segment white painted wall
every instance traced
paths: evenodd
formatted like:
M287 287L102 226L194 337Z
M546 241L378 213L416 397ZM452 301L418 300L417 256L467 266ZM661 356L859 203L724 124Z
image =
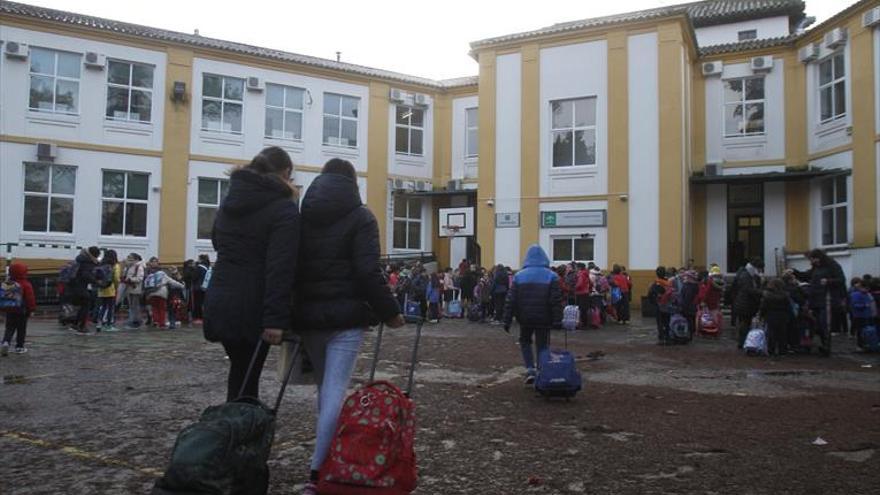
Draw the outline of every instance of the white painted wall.
M29 110L30 66L27 60L10 59L4 56L0 73L0 134L50 140L60 140L158 150L162 148L165 95L165 75L166 57L164 52L152 51L133 47L16 28L2 25L2 40L28 43L32 47L70 52L82 55L87 51L94 51L106 55L110 59L154 65L152 109L151 123L118 122L106 119L107 69L97 70L81 66L79 85L78 116L34 111Z
M433 100L429 98L429 104L424 110L423 155L419 156L396 153L396 116L397 104L391 103L388 110L389 134L388 138L389 162L389 174L407 177L414 177L429 180L433 177L433 122L434 118L433 107ZM412 94L407 97L406 105L412 104ZM364 120L365 126L368 121Z
M838 153L814 160L809 163L810 167L824 169L852 169L852 151L847 151Z
M717 263L725 273L729 272L727 265L727 242L728 238L727 225L728 221L727 208L727 187L723 184L708 184L706 188L706 202L707 208L706 221L707 243L706 250L708 264Z
M699 28L695 30L699 47L738 42L738 32L753 29L757 30L757 39L764 39L785 36L789 35L789 21L787 16L779 16L755 19L745 21Z
M246 160L251 158L266 146L280 146L289 152L297 165L321 166L330 159L337 157L351 161L358 171L366 171L368 154L369 90L367 86L348 83L218 61L196 58L193 63L191 144L192 154ZM301 142L265 137L265 92L244 91L242 135L201 130L203 73L242 78L253 76L261 78L264 82L306 89L303 117L303 138ZM323 98L325 91L359 98L358 147L354 149L323 144Z
M607 41L601 40L590 42L542 49L540 55L540 147L541 197L607 194L608 173L607 126L608 99L607 94ZM549 101L561 99L593 96L597 97L596 136L596 166L569 167L552 170L551 114Z
M468 96L470 97L454 98L452 104L452 179L474 179L478 178L478 174L477 157L466 157L466 118L465 113L468 108L474 108L478 107L478 96Z
M721 77L713 76L705 78L706 163L720 163L728 161L776 160L785 159L784 60L776 57L772 71L756 73L752 71L747 63L739 64L725 65ZM724 120L724 80L750 76L763 74L765 79L765 134L759 136L725 137Z
M648 33L628 37L628 142L629 240L629 268L636 270L648 270L656 268L659 262L659 115L658 76L658 38L656 33Z
M594 261L596 265L602 268L607 268L609 260L607 227L597 227L593 228L583 227L576 227L572 228L540 228L539 241L542 248L552 257L552 238L559 236L577 236L583 234L590 234L594 236L594 260L578 260L583 262ZM541 203L540 212L549 211L603 210L607 210L607 201L580 201L574 202Z
M786 244L786 218L785 195L785 182L769 182L763 184L764 198L764 246L765 274L772 276L776 276L776 248L781 253L783 248Z
M497 56L496 63L496 124L495 147L496 151L495 172L495 212L504 213L520 212L521 204L521 104L522 58L520 53ZM519 228L503 228L495 230L495 264L501 263L515 268L521 265ZM482 220L494 222L494 218Z
M822 46L818 60L807 65L806 84L807 106L807 121L806 126L808 137L808 153L817 153L828 149L851 144L852 140L849 130L852 125L852 70L850 52L850 43L849 40L843 49L846 72L846 114L838 119L820 125L820 107L818 87L819 81L819 62L836 52Z

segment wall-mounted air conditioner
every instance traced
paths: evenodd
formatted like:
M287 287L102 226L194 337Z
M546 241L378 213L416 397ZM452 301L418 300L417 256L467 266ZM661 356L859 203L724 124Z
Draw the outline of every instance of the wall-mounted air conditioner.
M760 56L758 57L752 57L750 60L750 68L754 71L768 71L772 70L774 63L772 56Z
M812 43L802 47L799 51L799 61L802 63L808 63L813 61L817 59L819 54L819 45Z
M871 27L880 24L880 7L876 7L864 13L862 19L863 27Z
M24 60L28 59L29 50L29 46L28 44L11 41L6 41L4 51L8 58Z
M398 89L392 88L389 91L389 98L391 102L398 103L404 103L406 95L403 91Z
M720 165L716 163L708 163L705 167L704 176L716 176L720 175Z
M83 62L85 67L89 69L99 70L103 70L106 65L106 56L95 52L86 52L84 56Z
M707 76L721 75L723 70L723 63L720 61L702 62L702 75Z
M847 31L843 28L836 28L826 33L823 39L825 47L832 50L844 45L846 43L847 35Z
M57 145L52 143L37 143L37 156L38 160L45 161L52 161L57 158L58 152Z
M247 78L246 83L247 90L254 92L261 92L264 90L265 86L262 80L259 77L251 76Z
M423 94L415 94L413 98L414 104L417 106L422 106L424 107L429 105L429 100L427 95Z
M463 181L460 179L453 179L455 180L450 180L447 185L447 190L450 191L461 191L463 188Z

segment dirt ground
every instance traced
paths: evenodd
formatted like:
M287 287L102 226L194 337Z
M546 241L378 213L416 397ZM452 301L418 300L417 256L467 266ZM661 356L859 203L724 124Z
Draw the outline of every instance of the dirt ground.
M738 354L731 339L698 339L689 346L657 347L651 321L569 334L568 346L578 357L585 381L584 390L572 401L546 401L522 384L523 372L515 337L496 327L455 320L425 327L416 377L417 451L420 475L418 494L764 494L880 494L880 356L860 353L846 336L835 337L835 353L829 360L813 355L755 359ZM219 345L204 342L199 329L130 331L79 337L47 321L32 321L28 354L0 358L0 494L145 494L163 470L176 434L206 407L224 400L227 362ZM272 455L271 494L294 494L304 480L313 441L314 385L292 385L285 396ZM386 332L379 375L403 383L414 329ZM271 398L279 389L273 350L262 379L263 399ZM357 382L367 374L374 333L369 333L357 368ZM553 346L563 345L563 333L553 332Z

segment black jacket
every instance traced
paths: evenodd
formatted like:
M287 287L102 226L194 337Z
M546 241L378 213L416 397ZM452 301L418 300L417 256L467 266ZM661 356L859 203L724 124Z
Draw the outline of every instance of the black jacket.
M809 286L807 291L809 307L814 308L823 308L826 304L826 291L830 293L832 300L832 305L841 303L839 302L846 298L846 284L845 275L840 265L835 260L830 260L828 264L812 268L804 272L795 271L795 276L800 280L809 282ZM826 279L827 285L822 285L821 280Z
M297 325L302 330L336 330L358 328L389 320L401 312L384 279L379 259L380 249L378 224L373 214L362 204L356 181L338 174L322 174L311 183L302 202L302 235L297 282Z
M761 294L759 278L751 276L746 267L742 267L737 272L734 280L732 289L733 293L733 304L732 311L739 317L750 318L757 314L760 304Z
M561 328L562 319L562 298L558 275L549 268L549 258L540 246L534 245L528 249L523 265L523 269L514 276L513 283L508 289L504 311L504 324L509 326L514 316L522 327L537 329Z
M221 205L214 223L212 237L217 259L213 267L211 282L206 294L204 331L206 339L213 341L256 343L264 328L291 328L291 301L295 280L299 231L299 214L289 186L274 178L243 169L232 173L228 195Z
M785 290L776 291L772 290L766 290L763 293L760 305L760 315L765 318L770 314L789 317L792 316L791 300Z
M86 250L82 250L75 259L78 265L76 277L69 282L65 288L65 296L79 302L76 304L85 304L84 299L87 301L90 296L89 291L89 285L96 282L94 273L97 266L97 261Z
M692 317L696 315L697 311L696 299L698 295L700 286L697 282L694 281L682 282L680 291L681 307L681 313L685 316Z

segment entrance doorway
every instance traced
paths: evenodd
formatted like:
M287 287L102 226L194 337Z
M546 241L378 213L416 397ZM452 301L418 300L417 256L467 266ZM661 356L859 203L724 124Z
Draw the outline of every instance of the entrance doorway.
M764 257L764 232L763 189L762 184L728 185L728 271L733 273L754 257Z

